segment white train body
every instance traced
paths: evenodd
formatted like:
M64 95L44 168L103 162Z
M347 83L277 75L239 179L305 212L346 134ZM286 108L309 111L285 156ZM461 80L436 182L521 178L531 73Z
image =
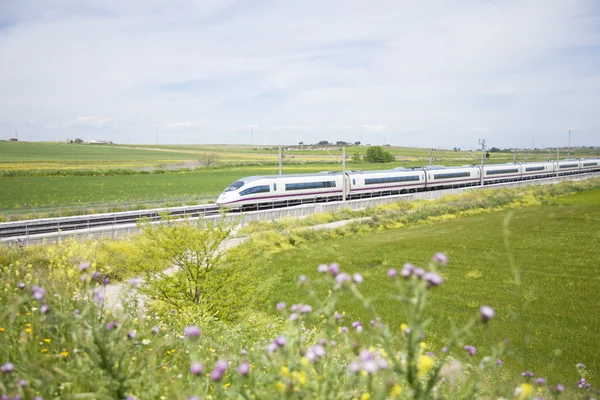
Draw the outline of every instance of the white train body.
M342 200L344 192L347 199L365 198L447 188L481 185L481 167L472 165L455 167L439 167L433 166L412 169L400 168L389 170L367 171L347 171L345 175L340 172L326 172L310 174L262 176L245 177L235 182L222 192L216 203L227 208L256 208L275 207L308 203ZM582 160L570 160L539 162L487 165L483 167L483 184L488 184L529 179L536 179L587 172L600 171L600 159L584 159Z

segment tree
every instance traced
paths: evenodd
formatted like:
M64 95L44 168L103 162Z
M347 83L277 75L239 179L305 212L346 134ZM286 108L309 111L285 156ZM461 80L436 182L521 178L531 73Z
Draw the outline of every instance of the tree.
M324 141L319 141L318 144L321 145L327 145L330 143L326 140L322 140Z
M303 142L299 142L300 147L301 146L305 144Z
M380 163L391 162L395 160L395 157L389 152L384 151L382 146L372 146L367 149L366 156L366 161L373 163Z
M74 141L74 143L81 144L83 143L83 140L80 138L76 138Z
M200 164L205 167L209 167L217 162L218 158L218 155L214 153L206 153L205 151L199 160Z
M356 141L355 143L354 141L354 145L359 145L362 143L360 141Z
M356 152L352 155L352 160L355 161L359 161L361 160L361 156L360 153Z
M499 148L493 147L492 147L489 151L493 153L498 152L502 151Z
M347 142L343 141L338 141L337 140L336 145L340 146L344 146L348 144Z
M142 231L141 250L144 256L140 266L144 273L148 284L142 291L152 299L161 301L181 311L185 311L191 307L197 312L204 314L211 312L211 304L222 289L228 284L227 279L210 279L224 261L224 250L222 245L231 232L232 226L222 221L205 221L201 219L194 221L178 221L167 218L157 225L152 225L146 220L139 224Z

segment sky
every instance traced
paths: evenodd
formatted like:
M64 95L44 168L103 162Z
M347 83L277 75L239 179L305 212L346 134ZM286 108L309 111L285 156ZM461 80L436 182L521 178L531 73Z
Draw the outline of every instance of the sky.
M110 140L117 143L178 144L242 143L266 145L344 141L403 146L476 148L481 137L491 147L546 147L567 145L571 129L571 145L600 145L600 4L599 0L257 0L0 0L0 140L18 135L20 140L42 141L81 138L85 140Z

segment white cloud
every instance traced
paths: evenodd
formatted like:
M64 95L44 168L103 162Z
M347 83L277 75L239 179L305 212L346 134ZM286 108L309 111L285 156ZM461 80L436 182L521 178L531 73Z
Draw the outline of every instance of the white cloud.
M298 2L215 0L206 1L180 0L176 4L155 0L38 0L0 3L0 11L8 22L0 28L0 125L29 129L34 140L58 139L80 128L105 128L104 134L130 138L131 142L153 142L156 127L180 132L194 128L194 141L249 142L248 131L254 131L254 142L270 143L327 140L355 140L377 143L384 141L399 145L477 147L473 136L485 134L499 146L540 145L552 145L565 143L565 126L579 126L572 144L596 144L600 127L596 109L600 101L600 7L595 0L544 0L506 1L381 0L340 3L332 0L309 0ZM187 142L183 133L170 135L169 140ZM489 131L477 132L463 127L483 127Z

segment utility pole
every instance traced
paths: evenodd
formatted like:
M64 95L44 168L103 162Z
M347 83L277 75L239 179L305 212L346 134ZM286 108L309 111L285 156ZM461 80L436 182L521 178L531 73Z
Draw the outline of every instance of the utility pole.
M571 140L571 130L569 130L568 143L568 157L570 157L571 145L570 146Z
M557 147L557 151L556 168L556 175L558 178L559 174L559 149L561 148Z
M484 168L483 170L484 162L485 140L486 139L481 139L480 138L479 143L481 146L481 158L480 177L480 185L483 186L484 182Z
M433 158L432 156L434 149L432 148L430 149L429 160L429 164L432 165Z
M345 146L343 146L342 149L342 170L343 186L342 184L343 194L342 199L344 203L346 200L346 181L347 183L346 174L346 155Z
M253 147L254 145L253 134L253 130L251 130L251 143Z
M282 168L283 160L282 149L280 145L279 147L279 154L278 159L279 157L279 175L282 175Z
M156 143L158 146L159 142L159 134L157 130L156 135Z
M513 163L516 163L516 149L513 149Z

